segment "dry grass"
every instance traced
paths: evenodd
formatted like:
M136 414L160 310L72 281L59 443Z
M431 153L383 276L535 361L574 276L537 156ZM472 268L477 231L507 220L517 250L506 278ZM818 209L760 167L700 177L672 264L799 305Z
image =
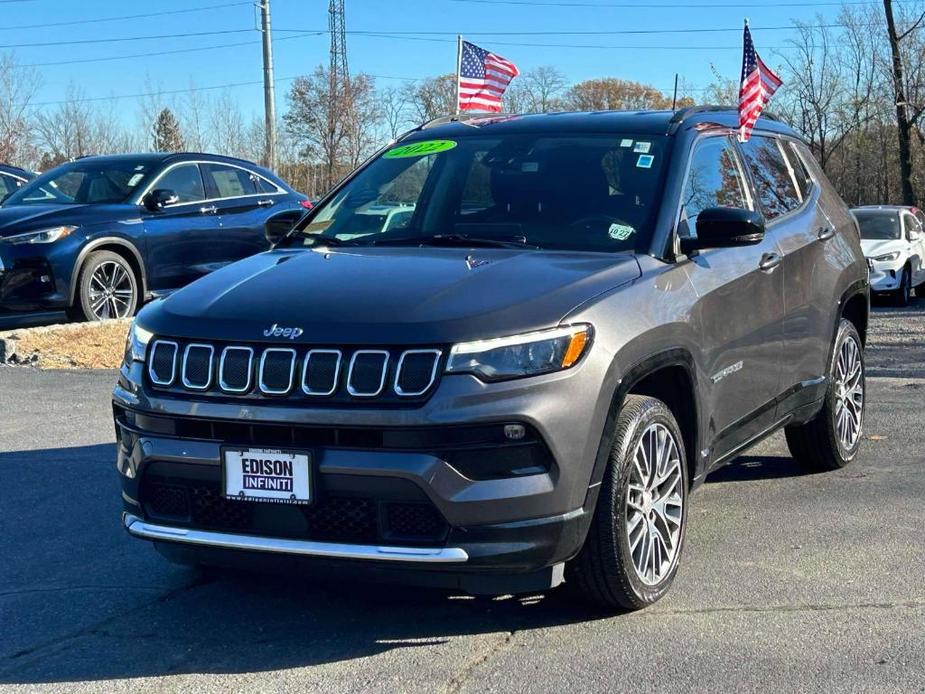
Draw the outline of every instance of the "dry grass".
M12 341L18 363L33 363L41 368L89 368L93 369L118 368L122 360L130 319L104 321L96 323L66 324L17 330L0 334L0 338Z

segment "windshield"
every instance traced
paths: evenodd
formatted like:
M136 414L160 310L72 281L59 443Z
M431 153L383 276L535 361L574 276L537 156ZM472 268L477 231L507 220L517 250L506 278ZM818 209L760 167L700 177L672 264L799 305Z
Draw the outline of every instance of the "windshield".
M859 225L861 238L867 240L895 240L901 238L901 230L898 212L888 211L855 211L854 213Z
M4 202L4 206L53 203L58 204L91 204L122 203L126 201L154 166L154 162L129 159L109 160L86 159L66 163L49 171L26 184Z
M615 252L647 249L659 203L659 189L667 138L629 135L519 135L489 137L472 135L452 140L421 140L399 143L366 167L324 204L317 208L284 244L379 245L519 245L533 248Z

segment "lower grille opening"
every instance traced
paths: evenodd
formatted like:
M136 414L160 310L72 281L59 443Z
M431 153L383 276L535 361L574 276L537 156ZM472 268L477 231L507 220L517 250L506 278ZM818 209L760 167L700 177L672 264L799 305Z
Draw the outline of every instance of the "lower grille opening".
M141 490L142 504L149 519L204 529L320 541L362 544L393 543L434 546L443 545L450 527L433 505L428 502L383 500L352 496L323 495L310 505L302 506L232 500L222 497L220 482L210 480L169 478L150 475L144 479Z

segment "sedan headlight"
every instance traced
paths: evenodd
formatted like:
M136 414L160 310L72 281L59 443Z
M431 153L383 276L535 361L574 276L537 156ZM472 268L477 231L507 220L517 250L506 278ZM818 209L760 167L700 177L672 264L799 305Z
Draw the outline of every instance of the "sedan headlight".
M896 251L898 252L893 252L874 257L873 256L873 260L877 262L891 262L896 260L900 257L900 252Z
M125 363L128 364L134 361L144 362L146 355L147 346L153 335L152 333L139 326L136 319L132 321L127 337L125 349Z
M577 364L590 347L593 331L590 325L581 324L501 338L457 344L451 349L447 367L447 373L470 373L485 381L496 381L543 374L567 369Z
M59 226L50 228L16 235L7 237L3 240L14 245L37 244L43 244L52 243L70 234L79 227L73 226Z

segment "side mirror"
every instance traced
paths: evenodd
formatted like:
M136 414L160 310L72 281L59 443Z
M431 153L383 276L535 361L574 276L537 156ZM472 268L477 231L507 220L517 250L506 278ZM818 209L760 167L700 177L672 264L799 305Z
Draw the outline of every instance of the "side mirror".
M682 249L686 254L697 250L754 245L763 241L765 230L765 223L761 214L757 212L738 208L715 207L705 209L697 216L696 225L697 238L683 240Z
M265 224L265 236L271 247L275 245L291 231L295 223L299 219L288 215L278 215L267 220Z
M155 189L144 196L142 203L146 209L153 212L161 210L167 206L175 204L179 201L179 197L173 190L165 189Z

